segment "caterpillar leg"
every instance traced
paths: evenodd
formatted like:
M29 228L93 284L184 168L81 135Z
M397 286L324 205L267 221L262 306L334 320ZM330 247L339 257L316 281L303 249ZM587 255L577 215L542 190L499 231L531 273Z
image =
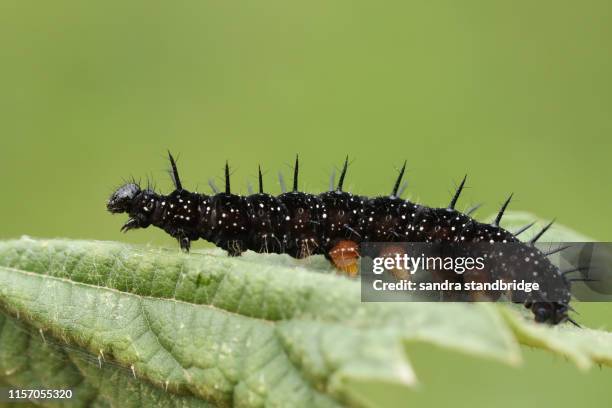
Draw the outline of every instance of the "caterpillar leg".
M182 235L177 238L178 241L181 249L185 252L189 252L190 248L190 240L188 236Z
M143 228L147 228L150 225L148 221L138 214L134 216L129 218L126 223L122 226L120 230L125 233L126 232L133 229Z
M328 258L336 268L349 276L353 277L357 275L358 271L359 251L359 246L356 242L348 240L340 240L328 253Z
M381 249L378 255L379 257L388 258L394 258L398 255L401 257L407 254L405 247L392 243L388 243ZM412 276L410 270L393 268L388 271L396 280L411 280Z
M227 247L228 256L234 257L239 256L246 250L246 247L243 241L239 240L233 240L228 242Z
M139 228L139 224L137 220L134 218L129 218L127 222L121 227L121 232L126 232L132 229L134 229Z
M478 283L485 283L494 281L494 276L499 276L499 273L493 273L486 268L482 270L473 270L464 272L462 276L463 282ZM469 295L472 302L487 301L497 301L501 297L502 293L495 291L478 291L472 290Z

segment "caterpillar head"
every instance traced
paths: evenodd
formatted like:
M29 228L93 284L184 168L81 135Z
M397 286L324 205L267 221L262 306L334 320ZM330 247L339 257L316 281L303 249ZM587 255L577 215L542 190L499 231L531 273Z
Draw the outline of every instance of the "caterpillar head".
M568 306L559 302L534 302L530 307L534 315L535 321L541 323L558 324L569 319L568 314Z
M129 213L132 209L141 191L140 187L134 183L127 183L118 188L110 197L107 203L107 210L112 213Z

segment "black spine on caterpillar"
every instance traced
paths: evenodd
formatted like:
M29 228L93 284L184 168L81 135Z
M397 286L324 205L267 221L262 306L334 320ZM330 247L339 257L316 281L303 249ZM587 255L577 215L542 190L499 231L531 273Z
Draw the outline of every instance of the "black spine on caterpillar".
M349 240L357 245L363 242L504 243L519 243L517 236L532 225L529 225L513 234L500 227L501 218L511 199L506 200L493 224L481 223L470 217L471 209L466 215L454 209L467 179L461 182L448 207L444 208L430 208L400 198L401 183L406 164L402 167L390 195L371 198L357 196L342 190L348 164L348 157L344 164L338 185L318 196L298 191L299 162L296 156L292 190L275 197L264 192L262 176L259 169L259 192L245 197L231 193L229 166L225 165L225 191L211 196L190 192L183 189L174 158L168 153L175 190L168 195L161 195L148 188L143 190L136 182L128 183L115 190L107 204L107 209L113 213L129 213L129 220L122 226L122 231L155 225L177 239L182 249L188 251L192 240L204 239L228 251L229 256L236 256L248 249L261 253L286 253L299 259L316 254L323 254L330 259L330 252L340 241ZM533 244L550 226L549 224L528 243L522 245L525 255L520 262L497 271L497 276L516 278L517 271L546 275L556 281L554 297L561 300L536 299L518 300L534 313L536 321L557 324L564 321L575 322L568 317L570 294L569 289L570 281Z

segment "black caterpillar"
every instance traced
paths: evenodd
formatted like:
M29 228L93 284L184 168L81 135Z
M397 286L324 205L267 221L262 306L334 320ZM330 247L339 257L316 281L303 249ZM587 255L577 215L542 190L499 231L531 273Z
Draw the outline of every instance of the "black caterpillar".
M322 253L338 268L352 274L356 273L356 260L359 255L359 244L365 242L398 242L469 243L488 242L519 243L518 236L534 224L528 225L513 233L500 227L500 221L513 195L506 200L492 224L480 223L469 216L477 207L469 210L464 214L454 208L464 187L466 178L459 185L447 208L430 208L401 199L399 192L406 164L402 167L390 195L370 198L342 191L348 165L348 157L344 163L337 185L326 192L316 195L298 191L299 162L296 156L292 191L286 193L281 179L284 193L276 197L264 192L262 172L259 167L259 193L243 196L231 194L229 166L225 165L225 192L220 192L211 184L216 193L211 196L190 192L182 187L174 157L168 152L171 166L170 173L176 190L168 195L160 195L150 188L143 189L135 181L124 184L113 193L106 206L110 213L128 213L130 218L122 227L122 231L155 225L177 239L182 249L189 252L191 240L204 239L228 251L229 256L238 256L248 249L261 253L285 253L298 259ZM577 325L569 316L570 286L572 279L566 278L565 274L576 270L561 272L545 257L558 250L545 253L532 246L551 226L552 221L523 246L531 255L531 262L513 267L562 278L563 286L561 300L551 301L540 300L520 301L535 314L535 321L556 324L567 321Z

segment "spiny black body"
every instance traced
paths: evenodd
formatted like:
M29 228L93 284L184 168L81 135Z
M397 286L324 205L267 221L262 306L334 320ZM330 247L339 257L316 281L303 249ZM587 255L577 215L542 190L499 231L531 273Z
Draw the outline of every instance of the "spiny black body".
M190 192L183 188L174 158L169 154L174 191L168 195L161 195L148 188L143 190L137 183L127 183L115 191L107 203L107 209L112 213L128 213L130 217L121 231L153 225L162 229L177 239L182 249L188 251L192 240L204 239L228 251L229 256L237 256L247 250L263 253L286 253L298 259L321 253L330 259L330 251L342 241L349 240L357 243L369 242L494 243L519 243L517 236L532 225L527 226L513 234L499 226L512 195L505 202L492 224L484 224L470 217L476 206L465 214L454 209L467 180L464 178L446 208L431 208L401 199L399 191L406 164L401 169L390 195L371 198L355 195L342 190L349 162L346 158L336 187L318 195L300 192L298 188L299 161L296 156L292 190L285 193L284 183L281 178L283 193L276 197L265 193L261 168L258 173L259 193L243 196L231 193L229 165L225 165L225 190L220 192L214 187L215 194L211 196ZM522 301L534 314L536 321L557 324L564 321L575 322L568 317L570 294L569 289L570 281L532 244L551 226L551 222L529 242L520 247L524 253L512 267L512 271L522 271L556 277L564 281L561 301Z

